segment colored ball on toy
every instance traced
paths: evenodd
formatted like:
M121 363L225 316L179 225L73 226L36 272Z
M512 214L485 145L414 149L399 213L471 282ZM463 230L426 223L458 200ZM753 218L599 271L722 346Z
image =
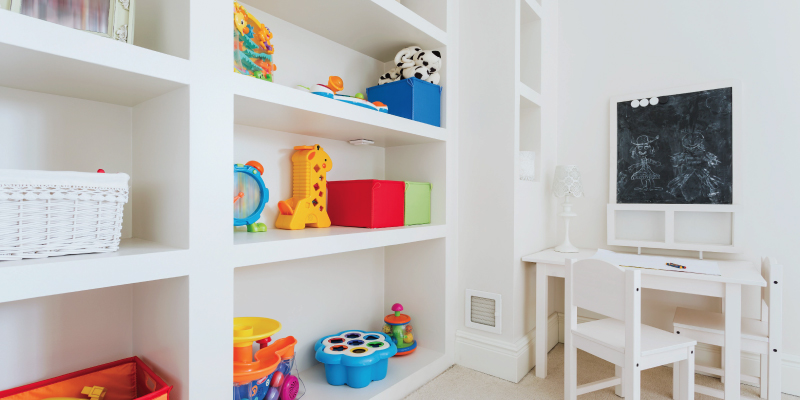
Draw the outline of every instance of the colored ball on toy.
M265 398L267 400L278 400L280 395L279 389L275 387L271 387L268 392Z
M356 93L354 97L360 99L364 99L364 95L361 93Z
M98 168L97 173L105 173L104 169L99 169Z
M270 386L275 387L280 387L283 382L284 378L284 374L278 371L275 371L273 375L272 379L270 383Z

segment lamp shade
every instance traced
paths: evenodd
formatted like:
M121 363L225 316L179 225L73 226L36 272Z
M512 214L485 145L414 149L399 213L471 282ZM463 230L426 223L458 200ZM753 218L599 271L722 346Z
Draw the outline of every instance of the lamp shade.
M569 195L576 197L582 196L583 192L582 188L581 175L576 165L557 165L555 171L554 180L552 189L554 196L561 197Z

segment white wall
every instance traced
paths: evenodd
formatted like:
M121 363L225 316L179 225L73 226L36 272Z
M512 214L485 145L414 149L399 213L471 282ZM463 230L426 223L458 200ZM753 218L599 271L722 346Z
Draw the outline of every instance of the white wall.
M577 164L582 171L586 196L575 201L577 214L571 234L574 243L580 247L606 247L606 206L608 197L609 135L609 98L614 95L737 78L743 85L744 208L740 241L747 251L732 257L756 260L763 255L775 256L786 268L786 288L800 284L796 247L800 239L800 214L796 209L800 190L795 175L800 169L796 153L800 145L800 114L797 110L797 96L800 90L800 27L795 20L800 13L800 2L785 0L757 3L741 0L720 2L683 0L656 2L612 0L603 2L583 1L561 1L559 24L559 164ZM643 321L664 328L669 327L675 306L689 304L717 310L720 301L653 292L644 294L651 310ZM784 296L784 357L798 361L800 353L800 314L791 311L800 301L800 290L786 290ZM745 315L757 316L757 290L746 290L744 302ZM793 382L785 378L784 390Z

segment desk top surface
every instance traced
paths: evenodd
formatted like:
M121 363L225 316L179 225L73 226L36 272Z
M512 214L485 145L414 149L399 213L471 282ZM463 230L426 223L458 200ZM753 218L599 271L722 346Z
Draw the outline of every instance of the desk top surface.
M718 276L674 271L666 271L651 269L642 269L642 274L655 275L669 277L674 277L726 283L734 283L764 287L767 283L763 278L757 265L749 261L721 260L708 260L715 261L719 264L720 270L722 275ZM597 249L580 249L578 253L564 253L556 252L552 248L522 257L522 261L540 263L552 265L565 265L565 260L569 258L581 260L592 257L596 253ZM676 260L688 259L684 257L675 257Z

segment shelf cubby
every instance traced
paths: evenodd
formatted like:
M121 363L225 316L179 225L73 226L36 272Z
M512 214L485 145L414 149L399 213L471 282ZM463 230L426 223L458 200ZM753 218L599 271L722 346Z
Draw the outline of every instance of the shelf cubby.
M374 141L376 146L386 147L435 142L446 140L447 134L446 129L340 102L274 83L262 82L248 76L234 75L232 79L235 94L234 105L234 117L237 124L342 141L357 139L369 139Z
M395 0L344 0L333 2L322 0L298 0L292 1L270 0L249 0L242 3L249 5L311 32L378 60L391 61L399 49L412 45L418 45L427 49L437 49L446 45L447 37L446 32ZM439 5L430 15L440 26L443 22L440 8L447 9L443 0L430 1Z
M542 132L541 109L540 105L529 100L529 98L523 95L519 100L519 151L533 151L535 156L534 162L535 166L534 175L534 182L541 182L542 157Z
M7 169L92 172L102 167L107 173L125 173L130 176L128 201L123 211L122 241L118 252L0 262L0 274L3 285L11 285L0 296L10 299L59 293L171 276L179 267L166 264L177 261L162 253L188 248L189 223L188 219L189 129L188 118L189 88L180 88L140 103L133 107L22 90L0 87L0 130L6 132L24 132L24 135L5 135L0 141L0 168ZM51 273L40 278L44 284L27 287L23 283L33 283L43 273ZM164 269L138 268L136 260ZM94 277L86 280L60 279L69 276Z
M0 10L0 71L0 86L128 106L133 106L188 85L189 63L186 59L84 32L5 10Z
M0 388L8 389L136 355L174 388L171 398L189 398L186 392L189 376L189 278L184 277L152 281L18 301L0 303L0 318L3 322L0 337Z
M344 141L307 136L240 125L234 125L234 163L245 163L251 160L259 161L265 169L262 178L270 192L270 198L259 220L269 226L266 233L248 233L239 228L233 232L233 242L238 254L236 267L359 250L444 237L446 233L445 208L444 142L383 148L375 146L354 146ZM432 224L391 228L374 229L335 226L320 229L312 228L296 231L276 229L274 223L278 215L277 202L292 197L292 167L290 159L294 151L293 146L320 144L331 157L333 168L327 175L329 181L364 179L387 179L423 182L429 182L433 185L432 198Z
M542 81L542 16L542 8L540 4L534 0L521 0L520 21L520 81L537 93L541 93Z
M276 338L292 335L298 340L296 361L307 390L306 396L312 399L369 399L424 369L437 363L446 363L445 350L446 298L441 288L445 285L445 239L440 239L324 256L235 269L234 290L234 316L256 316L277 319L284 326ZM413 355L394 358L390 361L388 377L361 390L327 385L324 375L324 366L314 360L314 343L323 336L351 329L381 331L383 324L383 317L391 312L393 303L402 303L411 320L419 347Z

